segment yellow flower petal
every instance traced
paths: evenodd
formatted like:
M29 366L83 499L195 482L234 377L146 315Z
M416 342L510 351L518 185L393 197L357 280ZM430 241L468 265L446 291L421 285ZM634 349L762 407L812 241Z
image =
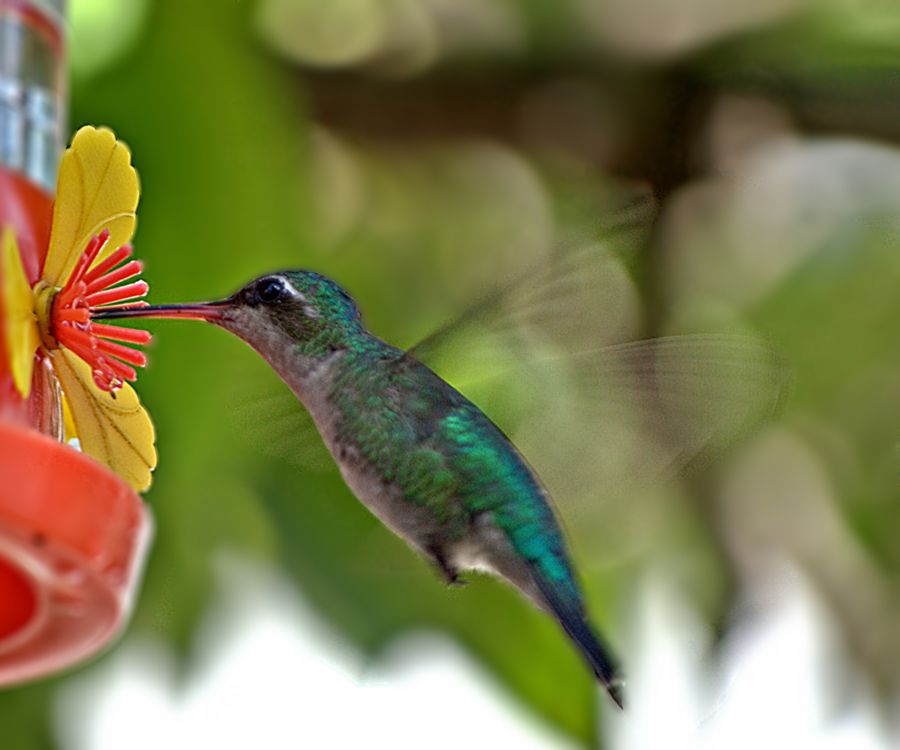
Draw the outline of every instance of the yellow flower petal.
M3 314L5 326L4 332L11 371L15 385L23 398L27 398L30 392L35 354L40 342L38 326L33 307L33 295L24 270L19 249L13 231L7 227L2 234L0 254L0 279L2 279L2 299L4 307Z
M50 352L53 365L71 412L71 417L83 452L105 465L124 479L138 492L150 488L151 472L156 465L155 431L149 416L140 403L135 391L127 384L113 394L101 390L94 384L90 366L65 349L59 348Z
M67 399L64 396L61 400L63 419L63 433L64 441L68 443L70 440L78 438L77 432L75 426L71 408Z
M107 228L110 232L110 240L100 258L130 241L136 223L135 212L139 197L138 175L131 165L131 152L108 130L85 126L76 133L70 146L65 152L60 163L50 241L42 278L53 287L63 286L90 238Z

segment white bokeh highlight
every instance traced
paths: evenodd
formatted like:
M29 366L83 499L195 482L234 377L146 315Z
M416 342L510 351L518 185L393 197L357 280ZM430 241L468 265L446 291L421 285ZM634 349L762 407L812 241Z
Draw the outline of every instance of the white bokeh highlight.
M336 639L282 577L256 566L228 558L221 566L222 593L200 632L196 665L179 674L172 652L158 643L133 639L106 662L65 686L59 701L57 715L58 739L63 750L186 750L190 748L247 749L384 747L405 748L513 747L524 750L548 750L573 746L503 695L484 670L445 637L423 634L400 639L368 670L350 647Z
M576 746L516 705L466 653L443 636L418 634L401 638L368 669L350 646L337 639L280 575L253 564L228 558L222 562L220 597L197 637L200 645L192 668L179 672L172 652L158 643L133 638L107 661L65 685L57 706L57 736L62 750L177 750L202 747L231 748L365 747L416 748L507 748L546 750ZM887 750L900 746L900 732L877 714L875 699L842 650L826 608L811 585L796 568L786 562L773 565L767 577L749 585L739 609L742 614L717 652L711 650L712 636L661 572L650 572L635 592L630 646L623 659L629 664L629 707L625 714L605 710L604 747L620 750L758 750L762 748L833 750ZM833 691L838 675L844 690Z

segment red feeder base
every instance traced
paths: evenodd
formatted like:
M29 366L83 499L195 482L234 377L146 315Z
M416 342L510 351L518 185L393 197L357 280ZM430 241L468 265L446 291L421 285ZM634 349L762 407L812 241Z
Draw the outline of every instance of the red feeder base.
M121 480L99 464L67 446L30 429L0 422L0 548L0 686L20 682L58 671L97 652L114 638L127 617L151 527L150 517L139 497Z

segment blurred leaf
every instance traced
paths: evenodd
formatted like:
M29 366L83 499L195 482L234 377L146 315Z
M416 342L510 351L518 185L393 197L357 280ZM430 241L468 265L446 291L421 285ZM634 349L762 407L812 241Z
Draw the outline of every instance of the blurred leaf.
M3 750L51 750L56 747L53 736L53 726L50 719L52 707L53 691L59 680L55 680L10 690L4 690L0 695L0 723L3 727Z

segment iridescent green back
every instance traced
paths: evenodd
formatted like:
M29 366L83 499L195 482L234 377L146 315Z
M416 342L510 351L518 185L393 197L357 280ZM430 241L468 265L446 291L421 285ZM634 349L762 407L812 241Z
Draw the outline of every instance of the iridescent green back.
M442 526L445 540L452 541L464 535L477 514L490 513L496 526L505 532L515 551L546 580L558 586L569 596L580 600L558 524L542 489L530 468L503 433L474 405L423 364L370 336L342 357L330 396L338 427L338 439L353 444L386 481L398 486L409 503L428 510Z

